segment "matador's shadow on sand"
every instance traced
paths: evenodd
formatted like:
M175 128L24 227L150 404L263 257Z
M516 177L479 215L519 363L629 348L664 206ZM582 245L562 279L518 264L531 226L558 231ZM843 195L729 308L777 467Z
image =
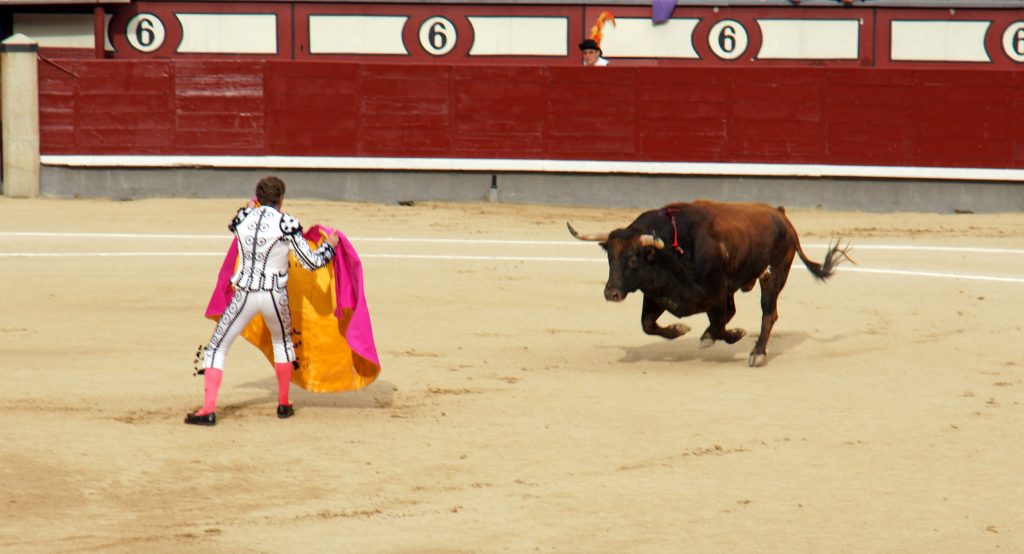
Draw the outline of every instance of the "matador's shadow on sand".
M354 391L331 393L316 393L307 391L293 385L291 392L291 399L297 410L310 407L345 409L386 408L392 406L397 388L388 381L377 380L364 388ZM272 376L239 384L239 388L263 390L267 394L263 397L250 399L225 405L222 410L225 414L253 406L275 406L277 402L277 380Z

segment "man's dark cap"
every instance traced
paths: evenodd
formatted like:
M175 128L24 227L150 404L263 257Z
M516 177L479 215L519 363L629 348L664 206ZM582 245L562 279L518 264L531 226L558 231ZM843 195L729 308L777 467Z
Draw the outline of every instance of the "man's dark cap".
M581 51L589 49L596 50L601 53L601 50L597 42L593 39L585 39L579 44L579 48Z

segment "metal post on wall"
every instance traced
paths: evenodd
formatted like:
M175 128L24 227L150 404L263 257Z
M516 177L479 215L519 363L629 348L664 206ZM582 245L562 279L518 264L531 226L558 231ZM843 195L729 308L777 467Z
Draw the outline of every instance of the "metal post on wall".
M0 128L2 128L3 194L9 197L34 197L39 195L40 187L39 93L38 84L38 43L19 32L0 43Z
M104 7L98 5L94 7L93 21L94 47L94 57L97 59L103 59L105 56L106 27L105 26L106 17Z

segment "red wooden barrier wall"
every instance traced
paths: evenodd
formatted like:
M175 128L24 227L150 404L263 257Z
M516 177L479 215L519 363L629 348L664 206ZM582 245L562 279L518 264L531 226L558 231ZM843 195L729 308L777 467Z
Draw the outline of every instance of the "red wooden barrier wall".
M245 155L496 158L711 162L748 162L1002 168L1024 168L1024 73L1009 71L866 69L858 68L758 68L445 66L264 61L126 61L65 59L40 65L41 149L43 154Z

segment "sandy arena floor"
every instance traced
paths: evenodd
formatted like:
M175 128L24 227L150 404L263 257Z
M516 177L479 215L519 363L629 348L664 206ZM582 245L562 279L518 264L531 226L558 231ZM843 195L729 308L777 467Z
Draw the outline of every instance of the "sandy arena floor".
M732 323L751 332L739 344L697 349L705 316L684 319L695 331L673 342L645 335L639 327L640 297L609 305L601 295L608 268L597 245L572 241L565 220L584 232L605 231L627 224L637 211L496 205L387 205L294 201L285 207L307 225L322 222L346 231L363 256L370 310L383 367L380 379L365 391L327 396L295 390L296 418L277 420L273 370L251 345L239 340L228 360L215 429L185 426L181 417L201 403L202 380L192 376L193 354L215 325L202 316L230 237L224 227L240 200L150 200L130 202L0 199L0 260L6 297L0 316L0 349L3 361L0 552L344 552L377 553L562 552L939 553L1024 552L1024 321L1024 215L871 214L789 210L809 255L819 261L830 237L850 239L858 266L847 265L828 284L818 284L798 262L783 293L766 367L753 369L745 363L759 326L758 290L737 296L739 312Z

